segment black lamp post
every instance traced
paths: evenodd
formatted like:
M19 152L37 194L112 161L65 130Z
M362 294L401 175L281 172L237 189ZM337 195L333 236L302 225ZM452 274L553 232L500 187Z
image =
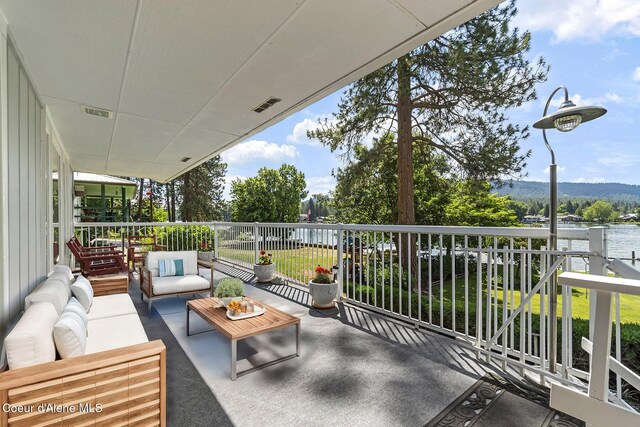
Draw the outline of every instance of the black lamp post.
M557 247L557 167L554 153L547 140L546 129L554 128L562 132L569 132L581 124L601 117L608 111L604 108L591 106L578 107L569 99L568 90L563 86L558 86L551 94L546 103L542 118L533 124L533 128L542 129L544 142L551 155L550 174L550 210L549 214L550 232L550 249L551 253L550 266L555 262ZM552 373L556 373L557 349L557 275L550 275L549 307L549 317L550 323L549 336L549 368ZM549 106L554 96L559 90L564 90L564 101L555 113L547 114Z

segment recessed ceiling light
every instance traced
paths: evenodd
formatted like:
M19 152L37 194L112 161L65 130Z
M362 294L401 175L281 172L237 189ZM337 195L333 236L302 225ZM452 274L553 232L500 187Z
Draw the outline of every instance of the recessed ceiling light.
M190 157L184 157L179 161L183 162L187 162L192 158Z
M94 115L99 117L108 118L112 118L113 116L113 112L109 110L99 108L95 107L86 106L82 106L83 111L87 114Z
M281 101L281 98L271 97L252 110L255 112L260 113L269 108L275 104Z

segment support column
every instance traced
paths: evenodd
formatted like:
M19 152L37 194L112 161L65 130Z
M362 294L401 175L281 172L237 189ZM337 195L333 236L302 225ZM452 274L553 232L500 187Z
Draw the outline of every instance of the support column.
M589 251L596 254L596 255L589 257L589 274L598 275L605 275L605 259L607 255L606 232L606 227L589 227ZM589 338L593 343L594 337L594 326L596 311L596 303L597 295L595 291L590 291L589 296Z

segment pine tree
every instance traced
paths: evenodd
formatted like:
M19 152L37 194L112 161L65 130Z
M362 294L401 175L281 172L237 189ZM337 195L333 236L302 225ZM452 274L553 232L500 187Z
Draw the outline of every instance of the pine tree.
M179 206L178 211L182 220L187 222L196 221L211 221L223 219L224 204L222 197L224 186L224 178L227 167L226 163L222 162L220 156L215 157L192 169L174 180L171 198L175 198L174 209L176 204Z
M317 130L308 132L309 137L316 138L333 150L342 149L349 160L368 134L390 131L395 135L397 147L397 210L393 221L400 224L415 224L413 156L414 142L430 147L435 152L444 154L458 166L458 173L465 178L478 179L500 179L503 175L517 176L522 172L528 152L520 155L518 141L528 136L528 130L508 123L505 110L536 98L534 85L546 79L548 67L542 58L532 64L523 56L530 49L530 34L509 28L509 22L517 12L513 0L475 18L359 80L348 87L332 120L324 119Z

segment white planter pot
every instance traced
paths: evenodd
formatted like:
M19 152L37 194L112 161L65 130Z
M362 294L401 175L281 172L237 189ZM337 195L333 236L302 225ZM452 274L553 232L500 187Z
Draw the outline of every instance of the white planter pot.
M266 265L254 264L253 269L256 276L258 282L271 282L275 276L276 268L275 263L271 263Z
M327 308L334 308L334 300L337 296L338 287L338 283L334 282L329 284L321 284L310 281L309 284L309 292L312 298L312 306L316 308L326 309Z
M213 252L198 252L198 259L200 260L207 261L211 262L214 257L214 256Z

